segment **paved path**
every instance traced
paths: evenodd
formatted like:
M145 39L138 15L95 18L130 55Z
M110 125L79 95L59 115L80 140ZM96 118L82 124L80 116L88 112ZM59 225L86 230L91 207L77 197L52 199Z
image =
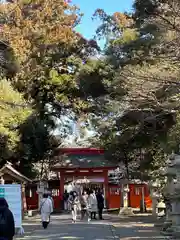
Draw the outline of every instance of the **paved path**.
M24 226L25 230L25 234L24 238L15 238L18 240L22 239L31 240L58 240L62 239L71 240L71 239L78 240L109 240L118 239L114 237L114 234L111 225L106 221L93 221L88 223L87 221L82 221L84 222L77 221L77 223L73 224L69 218L69 217L62 219L62 217L60 216L52 216L52 221L49 226L48 229L45 230L40 226L39 219L37 219L31 222L31 225L28 224Z
M151 215L149 216L143 215L145 216L139 216L135 215L137 216L130 217L125 218L125 217L121 219L117 218L112 221L113 223L113 225L116 229L116 235L118 235L120 240L136 240L134 239L143 240L159 240L170 239L161 235L159 231L155 226L154 228L154 223L155 219L153 219Z
M52 221L47 230L42 229L39 218L35 218L30 221L25 221L24 224L25 234L24 238L16 238L16 240L24 239L25 240L59 240L63 239L70 240L72 239L77 240L111 240L115 239L122 240L133 240L137 239L142 240L156 240L166 239L160 235L158 231L154 226L153 220L151 216L137 216L130 218L122 218L106 215L105 217L106 221L93 221L89 223L86 221L81 222L79 221L75 224L72 223L69 215L52 215Z

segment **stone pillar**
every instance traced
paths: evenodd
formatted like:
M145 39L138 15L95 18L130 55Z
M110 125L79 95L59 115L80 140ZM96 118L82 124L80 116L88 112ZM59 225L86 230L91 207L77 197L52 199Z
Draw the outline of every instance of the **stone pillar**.
M180 238L180 155L175 155L175 159L173 163L174 164L174 168L176 172L176 179L177 181L175 185L174 183L174 190L171 195L172 207L172 217L173 215L172 221L174 233L175 237L176 237Z
M170 160L168 166L166 173L166 176L168 176L168 183L166 187L166 197L167 195L170 203L170 207L173 208L169 210L168 215L168 220L166 217L166 222L167 226L164 225L163 229L163 233L167 235L173 235L176 239L180 239L180 155L172 154L170 158L168 159ZM176 180L176 183L173 181Z
M119 215L128 215L130 216L134 214L132 208L127 206L129 205L128 202L128 194L130 190L129 188L129 184L127 183L123 183L121 188L122 200L121 206L120 210Z
M152 214L155 218L157 215L157 209L158 197L159 197L156 191L152 191L151 195L152 201Z
M155 217L157 217L157 206L158 200L160 197L159 191L158 190L160 186L159 187L159 182L157 181L152 181L149 185L151 198L152 200L152 215Z
M127 208L128 206L128 196L129 188L128 184L123 185L122 183L122 199L123 203L122 201L122 207Z
M39 197L38 202L38 207L40 207L40 203L44 193L45 189L44 182L40 181L38 185L38 191L37 189L38 195L38 199Z
M4 176L1 176L0 183L2 185L6 184L5 183L5 181L3 177Z

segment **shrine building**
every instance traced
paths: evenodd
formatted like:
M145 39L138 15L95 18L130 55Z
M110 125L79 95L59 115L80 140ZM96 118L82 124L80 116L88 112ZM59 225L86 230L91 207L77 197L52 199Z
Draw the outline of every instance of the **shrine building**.
M84 189L95 189L100 188L104 194L105 198L105 205L107 209L117 209L121 207L123 192L122 194L123 189L122 184L115 180L115 176L113 176L113 171L117 168L117 164L113 163L113 161L109 161L105 156L103 149L87 148L60 148L56 150L53 159L55 163L51 168L54 178L48 180L48 189L52 194L54 201L55 212L63 209L63 197L65 189L73 182L77 182L81 180L87 180L82 184ZM151 208L152 203L149 191L148 185L144 183L133 181L129 181L129 187L130 191L129 192L130 203L132 208L139 208L142 197L144 198L147 208ZM29 190L27 191L26 200L27 198L28 209L38 209L38 201L37 184L33 184L29 186L31 195L28 194Z
M118 167L110 161L107 160L104 155L104 150L100 149L90 148L63 148L57 150L55 154L58 161L59 162L52 167L53 172L58 172L60 179L60 184L59 194L61 199L65 189L65 185L70 182L80 179L87 178L87 184L85 184L84 188L88 188L95 189L99 188L104 192L105 200L108 207L109 201L109 184L108 173L110 170L114 170Z

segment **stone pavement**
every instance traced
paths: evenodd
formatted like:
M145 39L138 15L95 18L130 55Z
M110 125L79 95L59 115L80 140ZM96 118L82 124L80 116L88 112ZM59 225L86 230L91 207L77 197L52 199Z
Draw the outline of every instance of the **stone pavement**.
M115 217L111 220L112 224L116 230L116 235L118 235L120 240L133 240L137 239L142 240L152 240L154 239L159 240L170 239L167 237L165 237L160 234L159 229L155 228L154 224L156 220L149 214L145 215L140 214L132 217L124 217L120 218Z
M41 227L39 218L33 219L30 221L25 221L24 225L25 235L24 237L17 237L16 240L24 239L25 240L56 240L65 239L69 240L74 239L81 240L109 240L118 239L113 235L115 234L111 226L108 221L97 221L99 220L93 221L88 223L87 221L78 221L75 224L71 222L70 216L64 215L65 216L59 215L55 215L51 217L51 222L48 228L48 229L45 230Z
M65 239L69 240L74 239L81 240L111 240L115 239L126 240L135 240L133 239L145 240L150 239L148 240L156 239L158 240L167 239L160 235L158 231L154 226L153 220L151 216L142 216L126 217L120 218L116 216L112 215L105 215L105 221L100 221L96 220L89 223L86 221L79 221L75 224L72 223L69 215L54 215L49 226L47 230L42 229L39 217L34 218L30 220L24 222L25 236L16 238L16 240L22 240L20 239L29 240L56 240Z

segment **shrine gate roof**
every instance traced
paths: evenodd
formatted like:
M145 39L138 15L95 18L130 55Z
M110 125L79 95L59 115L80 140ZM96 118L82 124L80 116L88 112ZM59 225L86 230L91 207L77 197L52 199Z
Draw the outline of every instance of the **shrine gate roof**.
M56 160L59 160L59 162L53 166L53 169L56 170L62 168L106 168L113 169L117 167L117 165L116 165L107 159L106 159L104 154L104 150L100 149L84 148L76 148L70 149L65 148L67 149L59 149L59 155L56 155Z
M31 180L19 172L14 168L13 167L11 163L7 162L0 170L0 177L6 174L10 176L11 176L12 179L22 182L26 182L28 183L33 181Z

